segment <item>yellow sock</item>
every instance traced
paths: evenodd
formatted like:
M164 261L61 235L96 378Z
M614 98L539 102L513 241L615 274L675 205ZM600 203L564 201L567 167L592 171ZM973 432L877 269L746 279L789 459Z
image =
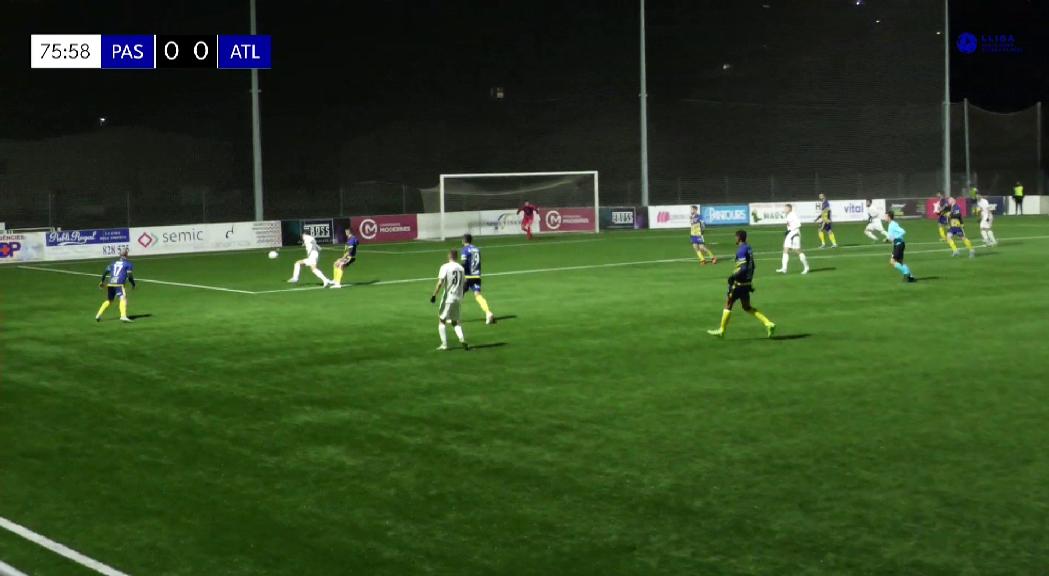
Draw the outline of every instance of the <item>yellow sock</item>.
M821 245L825 245L825 235L824 233L821 229L819 232L818 230L818 235Z
M101 317L106 310L107 310L110 305L110 300L109 302L108 300L103 302L98 311L96 315L96 318Z
M696 253L697 259L701 262L705 261L705 257L702 252L697 250Z
M832 244L835 245L837 244L835 235L832 231L830 232L829 233L829 237L831 241Z
M335 283L341 283L342 275L343 277L344 270L335 265L333 272L333 279Z
M126 299L122 298L119 302L119 309L121 314L121 318L127 318L127 303Z
M948 244L952 250L953 251L957 251L957 247L952 237L948 237L947 240Z
M768 327L772 323L769 319L756 308L753 308L747 312L760 321L764 326Z
M486 315L491 313L490 309L486 300L485 297L478 293L476 293L476 299L481 308L485 313Z
M944 227L942 226L938 226L938 230L941 240L946 240L946 232Z
M963 238L963 241L968 250L971 251L973 250L973 246L970 240L966 237L967 238Z
M720 329L723 333L727 329L727 325L728 325L731 313L731 310L724 308L720 326Z

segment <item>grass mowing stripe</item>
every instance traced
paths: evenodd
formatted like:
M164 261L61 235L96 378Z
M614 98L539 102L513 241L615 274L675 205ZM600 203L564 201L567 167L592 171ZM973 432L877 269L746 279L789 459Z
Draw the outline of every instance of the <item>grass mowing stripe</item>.
M127 574L82 554L60 543L54 541L27 528L0 516L0 527L56 553L98 573L108 576L128 576Z

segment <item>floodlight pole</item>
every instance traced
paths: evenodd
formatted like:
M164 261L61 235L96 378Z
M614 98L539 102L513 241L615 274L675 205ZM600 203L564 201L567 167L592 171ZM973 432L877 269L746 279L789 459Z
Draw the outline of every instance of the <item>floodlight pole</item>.
M259 98L259 91L258 70L253 68L251 72L252 131L253 169L254 213L256 222L263 220L263 193L261 134ZM256 0L250 0L250 31L251 35L256 35Z
M1042 103L1040 101L1036 103L1036 189L1038 195L1043 195L1044 191L1042 167Z
M645 0L640 0L640 112L641 178L641 203L644 207L649 204L648 136L647 99L646 54L645 13Z
M949 27L949 0L944 0L944 29L943 33L944 43L944 87L943 110L943 191L950 194L951 175L950 112L950 36Z
M965 149L966 190L967 193L972 187L972 183L970 165L970 142L969 119L969 109L968 100L966 97L963 101L964 137Z

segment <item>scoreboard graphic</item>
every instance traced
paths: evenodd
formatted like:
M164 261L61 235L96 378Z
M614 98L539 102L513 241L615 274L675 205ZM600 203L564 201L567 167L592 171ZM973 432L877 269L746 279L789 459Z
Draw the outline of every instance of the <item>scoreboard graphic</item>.
M79 34L71 35L33 34L30 40L30 62L33 69L270 69L272 62L271 37L267 35L101 35Z

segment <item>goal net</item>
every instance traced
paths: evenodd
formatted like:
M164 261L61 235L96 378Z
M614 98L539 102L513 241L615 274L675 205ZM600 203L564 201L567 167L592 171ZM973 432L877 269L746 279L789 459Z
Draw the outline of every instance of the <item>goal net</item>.
M1029 194L1035 194L1040 177L1039 138L1039 118L1036 106L1010 113L998 113L969 104L967 117L968 121L970 169L969 181L986 195L1011 196L1015 182L1022 182L1027 188Z
M441 174L437 189L423 190L423 201L426 212L440 214L439 236L443 241L446 237L467 233L480 235L523 234L522 217L517 211L527 202L539 208L531 225L532 233L598 232L599 183L597 170L573 172L533 172L509 173Z

